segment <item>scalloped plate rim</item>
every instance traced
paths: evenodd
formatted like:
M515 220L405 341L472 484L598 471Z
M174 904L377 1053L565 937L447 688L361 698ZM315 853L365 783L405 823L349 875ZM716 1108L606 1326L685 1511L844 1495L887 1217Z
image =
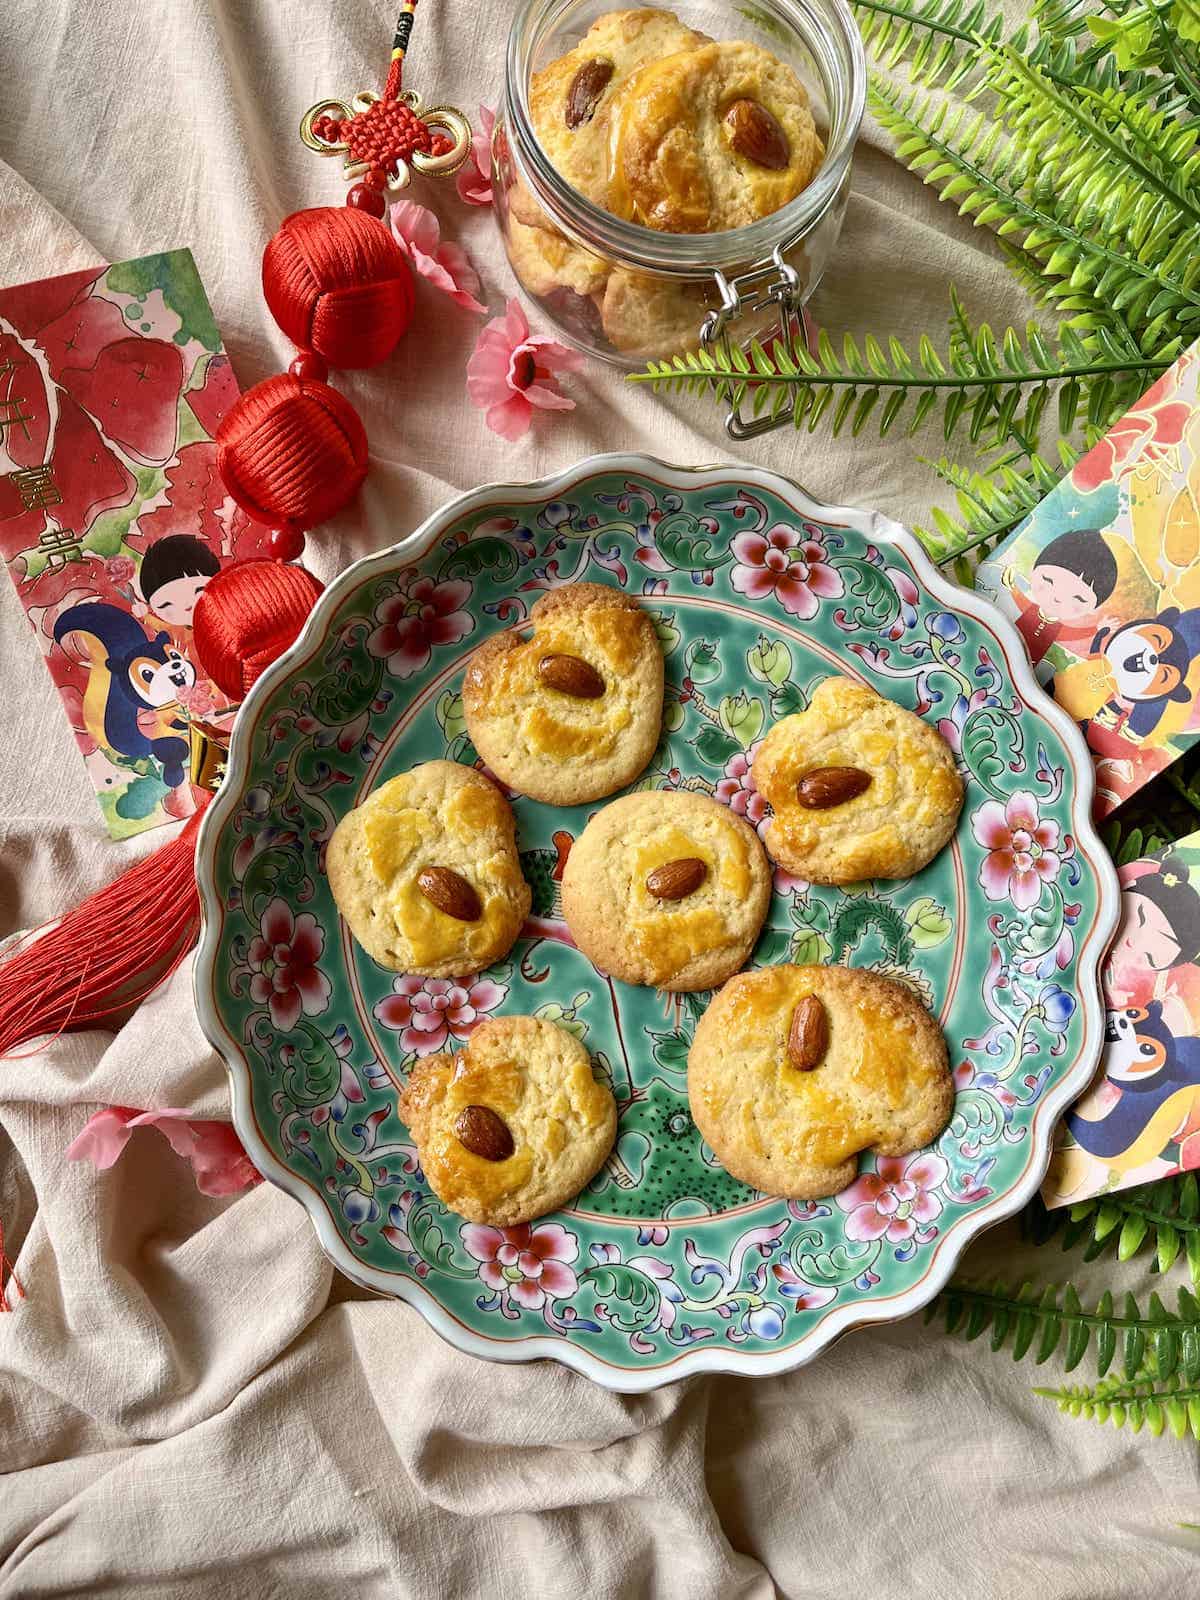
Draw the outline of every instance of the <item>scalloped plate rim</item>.
M935 1247L928 1272L912 1288L876 1304L859 1301L835 1308L804 1340L778 1351L757 1354L707 1346L686 1350L651 1368L620 1368L563 1339L537 1334L499 1345L462 1326L421 1283L404 1277L382 1279L353 1256L338 1233L328 1208L278 1160L259 1135L251 1109L251 1076L246 1060L209 1002L209 986L202 979L216 963L219 906L213 868L218 833L248 774L251 719L236 719L224 781L200 822L195 853L202 922L193 975L194 999L203 1032L224 1061L230 1079L234 1128L260 1173L303 1205L332 1264L359 1287L410 1303L439 1335L464 1353L505 1364L552 1359L616 1392L639 1394L702 1372L747 1375L788 1371L805 1365L854 1327L896 1322L925 1308L940 1293L970 1241L1019 1210L1040 1187L1052 1156L1052 1135L1060 1113L1088 1086L1099 1060L1104 1031L1099 967L1119 921L1120 890L1117 872L1093 825L1094 767L1080 728L1038 683L1015 627L987 598L944 577L912 533L881 512L820 504L796 481L773 470L732 461L684 468L645 453L615 452L590 455L559 472L531 481L489 483L454 497L398 542L350 564L324 589L296 642L254 684L242 708L252 707L310 655L343 598L378 570L423 556L454 524L497 499L531 505L560 499L583 479L607 473L658 473L674 488L694 489L706 475L733 476L779 495L801 517L847 526L873 541L903 550L920 582L931 594L984 623L1004 642L1013 680L1028 705L1052 725L1074 756L1073 826L1078 844L1097 877L1097 933L1081 969L1079 997L1094 1042L1038 1104L1030 1130L1032 1158L1021 1180L991 1203L955 1220Z

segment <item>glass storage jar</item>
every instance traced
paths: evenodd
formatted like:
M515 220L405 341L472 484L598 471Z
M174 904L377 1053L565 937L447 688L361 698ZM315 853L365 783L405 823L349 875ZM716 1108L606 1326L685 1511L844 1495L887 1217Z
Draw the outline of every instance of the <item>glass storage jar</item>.
M849 186L851 158L865 104L866 68L860 36L846 0L757 0L735 8L702 0L660 0L683 24L718 39L743 39L759 45L790 65L804 83L826 155L809 185L779 210L743 227L714 233L667 233L624 220L593 204L561 177L535 134L530 101L531 77L575 46L600 15L623 8L620 0L523 0L513 23L507 50L505 90L493 136L493 204L518 283L567 341L604 360L630 369L728 338L739 342L783 329L798 336L801 308L821 280L840 230Z

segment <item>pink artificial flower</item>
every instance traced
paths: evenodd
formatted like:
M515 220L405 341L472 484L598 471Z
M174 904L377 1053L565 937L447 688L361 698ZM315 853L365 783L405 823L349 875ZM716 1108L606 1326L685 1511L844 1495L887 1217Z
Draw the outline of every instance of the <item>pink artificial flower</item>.
M199 1192L215 1197L235 1193L262 1181L229 1123L220 1121L193 1119L187 1110L174 1108L140 1112L133 1108L114 1106L96 1112L64 1152L69 1160L90 1160L99 1171L114 1165L136 1127L154 1126L165 1136L177 1154L190 1162Z
M367 639L367 649L372 656L385 658L389 674L407 679L429 662L433 647L457 642L474 629L474 619L462 608L471 594L472 585L466 580L449 580L438 584L432 577L424 576L410 582L405 590L384 600L375 611L376 626Z
M478 979L470 983L406 975L393 979L393 992L375 1005L373 1014L383 1026L399 1032L404 1050L421 1055L431 1054L443 1049L451 1038L459 1042L465 1041L483 1016L497 1007L507 995L507 988L488 979Z
M488 1287L528 1310L541 1310L548 1299L565 1299L578 1289L578 1280L570 1265L578 1256L578 1239L558 1223L544 1223L532 1228L528 1224L502 1229L486 1225L470 1224L462 1227L461 1236L465 1249L480 1263L479 1276Z
M260 933L251 941L246 959L251 974L249 993L257 1004L267 1003L274 1026L285 1033L295 1027L302 1014L315 1015L326 1009L332 990L331 982L316 966L324 946L324 931L310 912L295 916L286 901L277 896L265 907L260 920Z
M919 1225L933 1221L943 1211L942 1201L934 1192L946 1178L950 1168L944 1158L932 1153L922 1153L912 1157L877 1157L877 1172L863 1174L856 1182L836 1196L837 1204L849 1214L845 1226L845 1237L861 1241L873 1240L885 1235L890 1243L901 1244L913 1237Z
M456 188L461 199L470 205L485 206L491 203L493 195L491 177L491 147L496 114L482 103L479 108L479 129L473 133L471 155L456 176Z
M487 410L486 423L492 431L513 442L522 437L531 425L534 409L571 410L576 403L561 392L555 373L581 370L583 355L545 336L532 335L519 301L510 298L505 315L485 324L467 368L467 389L473 404Z
M734 537L731 547L737 562L732 570L732 585L738 592L750 598L759 599L774 595L786 611L802 619L809 619L816 614L820 599L839 597L845 592L840 574L826 562L824 545L812 535L778 522L763 533L745 531Z
M1016 791L1003 806L996 800L988 800L972 817L972 828L976 839L988 852L980 868L979 880L990 900L997 901L1009 900L1017 910L1028 910L1040 900L1043 883L1057 879L1062 862L1057 850L1060 829L1055 821L1039 819L1037 797L1026 791Z
M485 316L487 308L475 297L480 288L480 280L462 248L453 242L441 242L440 225L434 213L410 200L400 199L392 202L390 209L390 226L394 237L411 262L415 271L465 309Z

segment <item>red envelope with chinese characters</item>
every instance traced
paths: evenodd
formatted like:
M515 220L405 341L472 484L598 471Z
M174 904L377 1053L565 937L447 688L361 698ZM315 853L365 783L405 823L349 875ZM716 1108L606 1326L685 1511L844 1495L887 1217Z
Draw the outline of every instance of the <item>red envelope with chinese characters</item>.
M1105 969L1107 1041L1096 1081L1062 1121L1043 1195L1048 1205L1062 1205L1200 1167L1200 834L1194 834L1156 855L1126 865L1121 871L1123 917Z
M183 250L0 290L0 549L62 699L112 837L124 838L190 813L194 807L188 776L190 723L228 704L191 655L191 624L196 598L220 566L236 557L265 553L266 533L227 498L216 471L215 429L239 392L190 252Z

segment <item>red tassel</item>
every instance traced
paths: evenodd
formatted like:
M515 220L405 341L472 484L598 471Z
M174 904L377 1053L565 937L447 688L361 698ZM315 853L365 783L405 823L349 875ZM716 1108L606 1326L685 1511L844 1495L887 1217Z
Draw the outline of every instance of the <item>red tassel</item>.
M34 929L0 967L0 1057L10 1055L30 1039L95 1024L134 1007L180 964L199 935L200 909L194 866L195 838L208 797L205 793L199 809L175 838L80 904L44 932Z

